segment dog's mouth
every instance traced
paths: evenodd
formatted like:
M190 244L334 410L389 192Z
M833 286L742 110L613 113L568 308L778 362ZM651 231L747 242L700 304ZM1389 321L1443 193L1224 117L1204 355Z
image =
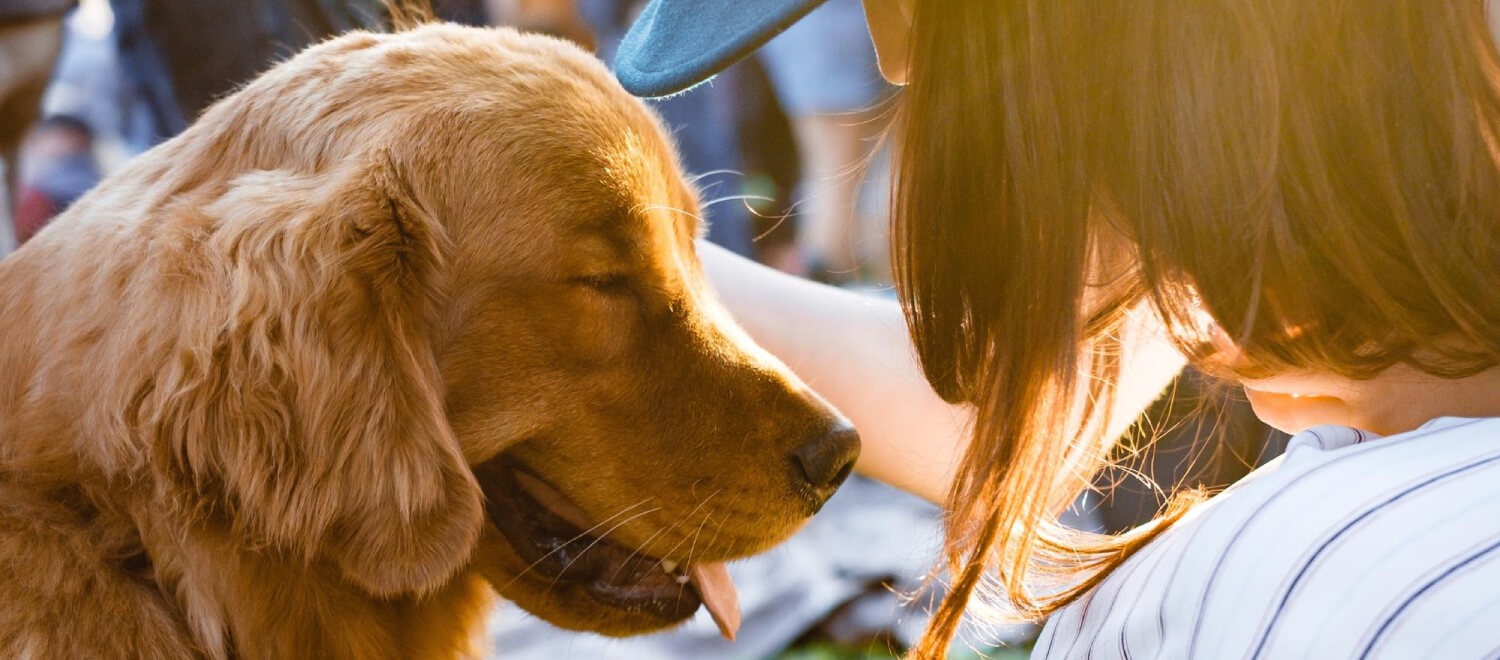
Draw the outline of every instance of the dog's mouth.
M707 608L723 635L732 641L741 621L736 589L723 562L701 562L690 565L648 555L606 538L612 521L592 525L578 507L540 478L506 461L498 469L490 470L481 481L488 502L487 515L527 566L526 571L553 583L578 585L599 603L626 611L645 613L674 623L691 617L701 605Z

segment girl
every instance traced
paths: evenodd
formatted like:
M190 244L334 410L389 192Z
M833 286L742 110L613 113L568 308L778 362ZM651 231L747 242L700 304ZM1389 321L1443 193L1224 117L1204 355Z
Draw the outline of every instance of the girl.
M940 658L963 610L977 592L1011 616L1048 619L1034 657L1402 657L1493 658L1500 654L1500 265L1500 62L1481 0L866 0L867 17L887 78L909 84L901 104L892 238L902 310L779 276L705 246L702 256L719 292L749 331L854 420L865 440L862 471L948 504L947 554L955 582L914 658ZM1206 502L1182 497L1153 523L1117 538L1061 528L1056 516L1102 466L1108 449L1184 359L1243 387L1262 420L1295 436L1286 455ZM694 84L805 13L817 0L653 1L625 41L616 64L623 83L637 93L660 95Z

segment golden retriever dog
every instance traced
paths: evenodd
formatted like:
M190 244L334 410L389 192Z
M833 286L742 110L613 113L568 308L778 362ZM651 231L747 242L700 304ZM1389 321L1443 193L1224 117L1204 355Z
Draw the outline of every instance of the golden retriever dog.
M311 47L214 106L187 132L131 162L0 265L0 642L0 658L443 658L481 655L484 614L495 592L559 626L625 636L675 625L705 604L729 635L738 614L723 562L764 550L788 536L818 509L851 469L859 442L847 423L737 329L709 293L694 254L697 202L656 119L590 56L560 40L500 30L428 25L390 35L354 33Z

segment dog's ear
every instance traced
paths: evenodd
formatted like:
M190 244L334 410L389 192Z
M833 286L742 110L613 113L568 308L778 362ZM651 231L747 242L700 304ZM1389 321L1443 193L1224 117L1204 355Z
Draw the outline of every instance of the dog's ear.
M441 585L469 558L482 522L481 493L448 423L431 329L440 303L446 246L444 230L421 206L384 154L314 175L262 171L235 179L221 197L196 211L192 240L176 240L183 252L178 262L203 284L183 288L179 358L142 401L141 418L156 432L157 461L169 485L194 489L191 499L214 503L214 510L197 514L225 518L239 536L309 562L332 561L350 581L377 595L423 592Z

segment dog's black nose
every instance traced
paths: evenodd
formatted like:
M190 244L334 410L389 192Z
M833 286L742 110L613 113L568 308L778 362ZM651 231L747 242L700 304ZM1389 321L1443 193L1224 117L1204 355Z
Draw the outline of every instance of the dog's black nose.
M794 453L795 461L809 484L820 490L827 489L829 493L844 481L851 472L860 450L860 439L854 428L845 423L841 423L828 432L797 449Z

